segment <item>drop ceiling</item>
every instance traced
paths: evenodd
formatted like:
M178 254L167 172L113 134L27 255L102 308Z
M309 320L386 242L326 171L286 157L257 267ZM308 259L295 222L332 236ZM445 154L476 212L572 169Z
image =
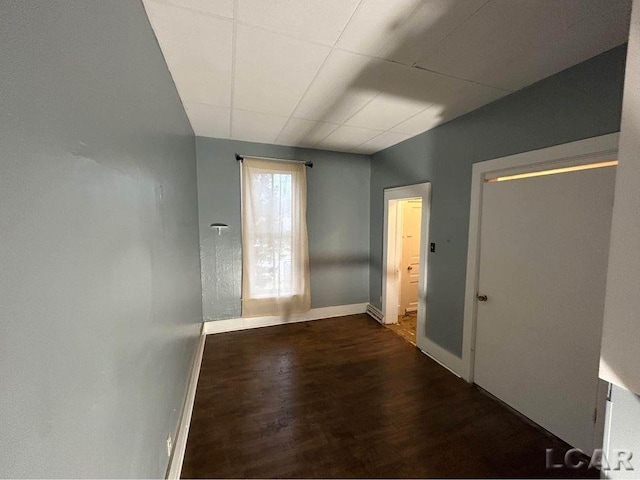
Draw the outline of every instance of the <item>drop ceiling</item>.
M377 152L502 97L627 41L631 0L144 0L144 5L196 135L369 154Z

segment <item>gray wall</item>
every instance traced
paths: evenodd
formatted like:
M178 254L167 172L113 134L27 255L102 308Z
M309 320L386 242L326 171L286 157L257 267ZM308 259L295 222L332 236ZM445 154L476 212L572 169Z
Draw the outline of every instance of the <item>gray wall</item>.
M369 302L369 188L370 164L368 156L209 138L197 137L198 187L204 318L210 320L239 317L241 313L240 296L241 290L240 180L238 163L234 159L235 151L241 154L313 161L315 166L307 172L308 198L307 217L309 245L312 308ZM217 222L229 224L229 229L218 235L208 227Z
M163 477L167 466L166 436L176 430L201 320L195 153L194 137L140 1L127 0L22 0L0 2L0 265L0 470L2 477Z
M374 155L371 164L371 252L370 297L373 304L380 307L383 215L383 188L428 181L432 182L432 209L429 241L437 244L436 253L430 253L428 291L427 336L456 355L461 355L465 281L470 197L471 169L473 163L618 131L620 124L621 101L625 54L625 47L619 47L546 79L534 85Z

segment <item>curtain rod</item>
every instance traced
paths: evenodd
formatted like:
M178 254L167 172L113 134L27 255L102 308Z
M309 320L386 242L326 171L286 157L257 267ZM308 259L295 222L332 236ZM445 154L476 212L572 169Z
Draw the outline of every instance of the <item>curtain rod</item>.
M313 168L313 162L309 161L292 160L282 159L267 157L262 157L252 156L252 158L256 158L258 159L276 161L288 163L303 163L306 167ZM240 162L244 160L244 156L237 153L235 153L235 159Z

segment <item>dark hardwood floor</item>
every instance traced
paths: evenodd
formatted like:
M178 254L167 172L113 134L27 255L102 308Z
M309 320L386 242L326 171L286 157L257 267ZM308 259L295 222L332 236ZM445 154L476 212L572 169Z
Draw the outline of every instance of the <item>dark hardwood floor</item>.
M457 378L393 332L381 326L366 315L354 316L214 335L207 338L182 473L183 478L369 477L555 477L597 476L596 470L545 470L545 448L555 448L559 459L570 446L533 426L478 389Z

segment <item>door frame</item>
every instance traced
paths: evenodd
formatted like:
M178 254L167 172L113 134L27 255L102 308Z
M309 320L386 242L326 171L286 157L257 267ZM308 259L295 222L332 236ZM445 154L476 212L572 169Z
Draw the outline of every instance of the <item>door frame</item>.
M503 175L508 175L538 170L542 167L549 168L558 168L617 159L619 136L619 132L546 148L473 164L471 190L471 197L465 297L461 370L457 373L470 384L474 381L474 355L476 335L477 296L478 292L481 218L483 184L488 179Z
M430 208L431 202L431 182L426 182L417 184L384 189L383 255L382 260L382 303L383 323L388 324L397 322L398 314L398 288L392 289L388 288L388 283L394 281L388 273L395 273L398 260L398 251L396 243L397 221L397 208L389 208L392 202L396 205L398 200L421 198L422 202L421 229L421 243L419 263L419 270L417 322L416 343L418 343L418 329L424 330L426 323L427 286L427 272L428 256L426 247L429 243ZM418 347L422 349L419 343Z

